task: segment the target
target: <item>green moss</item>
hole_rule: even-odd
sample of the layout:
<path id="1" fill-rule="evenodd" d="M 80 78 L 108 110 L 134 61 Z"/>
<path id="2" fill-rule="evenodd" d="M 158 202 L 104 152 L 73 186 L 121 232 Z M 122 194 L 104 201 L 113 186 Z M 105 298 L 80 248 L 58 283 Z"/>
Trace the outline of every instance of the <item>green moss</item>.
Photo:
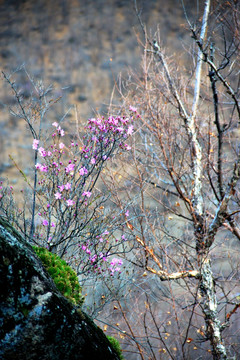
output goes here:
<path id="1" fill-rule="evenodd" d="M 27 317 L 29 312 L 31 311 L 29 309 L 25 307 L 21 307 L 20 310 L 24 316 L 25 317 Z"/>
<path id="2" fill-rule="evenodd" d="M 113 349 L 114 349 L 118 356 L 120 360 L 124 360 L 124 356 L 123 358 L 121 347 L 119 342 L 115 337 L 111 336 L 107 336 L 108 339 Z"/>
<path id="3" fill-rule="evenodd" d="M 84 299 L 81 293 L 81 287 L 78 281 L 77 275 L 73 269 L 62 259 L 57 255 L 50 252 L 46 248 L 38 247 L 34 246 L 33 248 L 36 253 L 39 257 L 44 265 L 46 269 L 54 281 L 56 286 L 61 293 L 67 298 L 75 305 L 81 306 L 84 300 Z"/>

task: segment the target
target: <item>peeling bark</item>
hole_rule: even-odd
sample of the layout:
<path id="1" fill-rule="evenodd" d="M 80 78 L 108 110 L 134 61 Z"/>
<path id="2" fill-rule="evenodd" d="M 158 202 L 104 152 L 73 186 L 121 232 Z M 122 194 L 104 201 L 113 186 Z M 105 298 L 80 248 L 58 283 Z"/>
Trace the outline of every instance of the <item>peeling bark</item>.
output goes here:
<path id="1" fill-rule="evenodd" d="M 210 259 L 206 257 L 202 264 L 201 271 L 200 289 L 203 300 L 203 312 L 205 317 L 206 329 L 206 335 L 210 342 L 212 346 L 212 354 L 214 360 L 222 360 L 227 359 L 226 349 L 222 338 L 221 331 L 221 325 L 219 320 L 217 316 L 217 300 L 215 290 L 215 286 L 212 272 L 211 267 Z"/>

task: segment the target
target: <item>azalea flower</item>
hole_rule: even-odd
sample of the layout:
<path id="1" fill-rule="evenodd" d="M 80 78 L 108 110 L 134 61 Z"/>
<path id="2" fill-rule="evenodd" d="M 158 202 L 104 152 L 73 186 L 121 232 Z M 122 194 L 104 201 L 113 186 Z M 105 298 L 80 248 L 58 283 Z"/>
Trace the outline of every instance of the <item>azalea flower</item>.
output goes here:
<path id="1" fill-rule="evenodd" d="M 128 127 L 127 134 L 128 135 L 130 135 L 130 137 L 133 133 L 133 125 L 131 125 Z"/>
<path id="2" fill-rule="evenodd" d="M 47 153 L 43 147 L 40 147 L 38 150 L 38 151 L 40 155 L 40 156 L 45 157 L 46 157 Z"/>
<path id="3" fill-rule="evenodd" d="M 137 108 L 132 106 L 129 106 L 129 110 L 133 112 L 137 112 Z"/>
<path id="4" fill-rule="evenodd" d="M 82 176 L 88 174 L 88 170 L 84 167 L 83 167 L 79 170 L 79 174 Z"/>
<path id="5" fill-rule="evenodd" d="M 71 184 L 69 183 L 67 183 L 64 185 L 66 190 L 70 190 L 71 188 Z"/>
<path id="6" fill-rule="evenodd" d="M 74 201 L 70 199 L 68 199 L 67 201 L 66 199 L 67 206 L 71 206 L 74 205 Z"/>
<path id="7" fill-rule="evenodd" d="M 89 198 L 90 197 L 92 193 L 87 191 L 85 192 L 83 192 L 82 196 L 85 196 Z"/>
<path id="8" fill-rule="evenodd" d="M 122 260 L 117 258 L 113 258 L 110 264 L 114 266 L 117 265 L 122 265 L 123 261 Z"/>
<path id="9" fill-rule="evenodd" d="M 68 173 L 74 170 L 75 164 L 69 164 L 65 169 L 66 173 Z"/>
<path id="10" fill-rule="evenodd" d="M 58 192 L 54 194 L 55 198 L 57 199 L 61 199 L 62 196 L 61 193 Z"/>
<path id="11" fill-rule="evenodd" d="M 32 148 L 35 150 L 37 150 L 39 142 L 39 140 L 35 139 L 33 141 Z"/>
<path id="12" fill-rule="evenodd" d="M 48 166 L 44 165 L 40 165 L 39 169 L 40 169 L 41 172 L 48 172 Z"/>

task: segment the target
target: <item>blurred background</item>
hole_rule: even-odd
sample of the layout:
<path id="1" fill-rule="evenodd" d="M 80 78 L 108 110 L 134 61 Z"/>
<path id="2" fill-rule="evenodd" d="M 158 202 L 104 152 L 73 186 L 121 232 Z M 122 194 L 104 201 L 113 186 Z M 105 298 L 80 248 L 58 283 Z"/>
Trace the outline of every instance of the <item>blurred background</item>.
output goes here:
<path id="1" fill-rule="evenodd" d="M 19 0 L 0 0 L 0 52 L 1 70 L 8 74 L 13 73 L 21 67 L 25 68 L 34 82 L 43 81 L 45 87 L 52 85 L 54 90 L 54 98 L 62 98 L 47 115 L 46 120 L 49 125 L 54 121 L 58 121 L 66 114 L 64 126 L 73 129 L 77 118 L 83 121 L 97 113 L 102 114 L 106 113 L 109 105 L 114 84 L 119 83 L 120 75 L 123 82 L 128 76 L 129 70 L 137 71 L 141 64 L 143 48 L 139 41 L 145 41 L 137 18 L 133 0 Z M 18 171 L 9 158 L 10 153 L 22 170 L 28 175 L 31 162 L 29 157 L 32 152 L 26 150 L 31 149 L 32 139 L 23 120 L 11 114 L 9 109 L 15 105 L 15 100 L 9 85 L 1 75 L 0 84 L 0 177 L 8 176 L 10 184 L 18 188 L 24 186 L 23 179 L 19 176 Z M 186 59 L 184 53 L 184 48 L 188 48 L 190 40 L 182 7 L 180 0 L 139 0 L 137 4 L 143 20 L 150 32 L 154 35 L 159 25 L 161 32 L 161 41 L 169 56 L 175 57 L 186 66 Z M 30 80 L 24 71 L 17 71 L 12 77 L 26 102 L 31 97 L 32 85 Z M 198 2 L 187 0 L 185 4 L 190 19 L 198 15 Z M 113 99 L 113 104 L 117 104 L 119 97 L 116 90 Z"/>

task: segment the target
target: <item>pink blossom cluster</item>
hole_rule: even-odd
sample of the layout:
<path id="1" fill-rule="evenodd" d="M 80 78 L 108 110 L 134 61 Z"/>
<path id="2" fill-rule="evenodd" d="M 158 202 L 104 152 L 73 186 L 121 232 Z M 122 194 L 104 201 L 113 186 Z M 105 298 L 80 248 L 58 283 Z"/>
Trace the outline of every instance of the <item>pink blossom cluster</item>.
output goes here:
<path id="1" fill-rule="evenodd" d="M 107 147 L 109 142 L 113 142 L 121 139 L 125 139 L 133 134 L 134 128 L 132 122 L 133 118 L 131 117 L 111 116 L 107 118 L 103 117 L 99 118 L 92 118 L 88 120 L 88 130 L 90 130 L 93 135 L 92 137 L 92 141 L 97 142 L 103 143 L 104 147 Z M 119 146 L 124 149 L 129 150 L 132 148 L 127 144 L 119 141 Z"/>
<path id="2" fill-rule="evenodd" d="M 63 137 L 65 134 L 64 130 L 62 129 L 60 125 L 56 122 L 52 123 L 52 126 L 56 127 L 56 128 L 58 135 Z"/>
<path id="3" fill-rule="evenodd" d="M 41 173 L 41 177 L 38 183 L 42 187 L 49 211 L 45 215 L 46 219 L 42 218 L 42 226 L 48 229 L 48 237 L 51 236 L 54 244 L 54 236 L 58 228 L 58 224 L 52 223 L 50 214 L 54 214 L 56 208 L 69 219 L 71 219 L 87 210 L 90 215 L 89 206 L 96 201 L 93 195 L 93 189 L 94 179 L 97 179 L 102 168 L 103 163 L 115 154 L 119 149 L 130 150 L 131 148 L 126 142 L 129 137 L 132 136 L 134 130 L 133 123 L 133 118 L 136 109 L 132 108 L 130 117 L 113 116 L 89 119 L 86 128 L 86 133 L 83 137 L 83 144 L 80 146 L 72 140 L 68 146 L 62 139 L 65 135 L 65 132 L 57 122 L 52 123 L 54 130 L 52 136 L 52 144 L 47 147 L 42 144 L 37 138 L 33 140 L 32 148 L 36 151 L 40 161 L 35 164 L 35 169 Z M 106 249 L 108 230 L 95 237 L 96 242 L 100 246 L 96 248 L 95 243 L 89 243 L 79 244 L 80 248 L 87 256 L 87 261 L 91 264 L 94 271 L 101 272 L 107 267 L 108 271 L 112 275 L 121 271 L 122 260 L 115 258 L 109 261 L 111 254 Z M 57 219 L 56 214 L 53 219 Z"/>
<path id="4" fill-rule="evenodd" d="M 130 119 L 129 118 L 117 116 L 118 117 L 116 117 L 111 116 L 106 119 L 104 117 L 98 118 L 93 118 L 89 119 L 89 123 L 88 128 L 90 130 L 94 133 L 96 134 L 103 133 L 107 133 L 110 131 L 113 133 L 124 133 L 128 135 L 132 135 L 133 131 L 133 125 L 129 124 L 130 123 Z"/>
<path id="5" fill-rule="evenodd" d="M 109 236 L 110 234 L 108 230 L 104 230 L 101 234 L 96 236 L 96 242 L 87 241 L 83 244 L 78 244 L 79 247 L 87 256 L 88 261 L 91 265 L 94 272 L 100 273 L 104 273 L 107 271 L 111 276 L 115 273 L 121 273 L 121 267 L 123 263 L 122 259 L 117 258 L 111 256 L 111 253 L 107 250 L 105 250 L 105 254 L 102 250 L 104 248 L 102 244 L 106 243 L 107 245 L 110 241 Z M 96 244 L 100 245 L 99 249 L 101 249 L 96 255 Z M 81 259 L 81 254 L 80 257 Z"/>
<path id="6" fill-rule="evenodd" d="M 83 159 L 87 160 L 89 167 L 93 167 L 101 161 L 104 161 L 108 159 L 109 155 L 112 155 L 113 148 L 118 144 L 121 149 L 129 150 L 132 148 L 124 142 L 128 137 L 132 135 L 134 130 L 132 122 L 132 118 L 118 116 L 116 117 L 111 116 L 106 119 L 103 117 L 97 119 L 93 118 L 89 119 L 87 128 L 89 136 L 85 144 L 80 150 Z M 38 162 L 35 166 L 37 170 L 47 173 L 50 168 L 57 167 L 59 172 L 61 163 L 56 162 L 55 159 L 56 155 L 64 154 L 64 149 L 68 147 L 63 142 L 59 142 L 51 146 L 51 150 L 46 150 L 43 146 L 39 146 L 39 140 L 34 138 L 32 148 L 37 151 L 42 158 L 45 158 L 46 162 L 42 164 Z M 52 124 L 56 129 L 58 133 L 53 133 L 52 137 L 55 138 L 56 136 L 63 137 L 66 133 L 56 121 Z M 70 160 L 68 165 L 65 168 L 66 174 L 74 175 L 73 174 L 76 168 L 74 161 Z M 79 175 L 84 176 L 88 174 L 89 170 L 84 164 L 79 170 Z M 49 165 L 49 158 L 55 160 Z M 78 146 L 72 142 L 70 147 Z"/>
<path id="7" fill-rule="evenodd" d="M 119 272 L 120 274 L 121 270 L 121 267 L 123 263 L 122 259 L 117 258 L 113 258 L 111 261 L 109 269 L 111 273 L 112 276 L 114 273 L 115 272 Z"/>
<path id="8" fill-rule="evenodd" d="M 123 263 L 122 259 L 116 258 L 112 258 L 110 261 L 110 253 L 105 253 L 99 252 L 98 254 L 94 253 L 92 255 L 92 251 L 90 249 L 89 242 L 86 244 L 81 245 L 81 249 L 85 252 L 88 257 L 88 260 L 91 264 L 93 266 L 94 272 L 102 273 L 106 271 L 106 270 L 110 273 L 111 277 L 115 272 L 117 273 L 121 273 L 121 267 Z"/>

